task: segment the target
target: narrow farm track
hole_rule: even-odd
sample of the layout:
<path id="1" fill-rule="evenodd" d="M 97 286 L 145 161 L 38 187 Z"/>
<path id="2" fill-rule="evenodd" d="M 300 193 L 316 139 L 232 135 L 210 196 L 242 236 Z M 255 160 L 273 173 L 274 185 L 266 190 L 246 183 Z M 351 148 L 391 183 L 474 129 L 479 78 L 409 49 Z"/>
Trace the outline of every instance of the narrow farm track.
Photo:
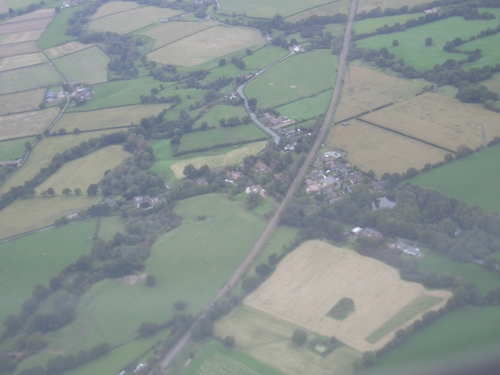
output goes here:
<path id="1" fill-rule="evenodd" d="M 213 299 L 211 303 L 207 305 L 201 313 L 200 317 L 204 315 L 210 306 L 219 298 L 234 287 L 249 270 L 253 263 L 261 253 L 269 240 L 278 226 L 279 222 L 279 218 L 287 202 L 295 193 L 302 181 L 308 169 L 315 157 L 329 130 L 335 110 L 339 101 L 343 78 L 346 66 L 352 28 L 358 0 L 351 0 L 351 1 L 342 50 L 340 56 L 336 81 L 331 101 L 322 126 L 315 142 L 305 161 L 291 185 L 289 190 L 286 196 L 277 209 L 261 236 L 254 245 L 251 251 L 233 275 Z M 169 352 L 161 362 L 163 368 L 168 367 L 179 353 L 189 341 L 191 334 L 189 330 Z"/>

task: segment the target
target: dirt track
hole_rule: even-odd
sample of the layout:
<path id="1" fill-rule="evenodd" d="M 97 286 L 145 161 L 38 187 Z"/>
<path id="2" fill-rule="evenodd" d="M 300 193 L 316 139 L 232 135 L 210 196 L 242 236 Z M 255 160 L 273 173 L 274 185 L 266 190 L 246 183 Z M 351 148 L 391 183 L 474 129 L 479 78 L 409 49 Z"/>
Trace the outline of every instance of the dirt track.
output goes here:
<path id="1" fill-rule="evenodd" d="M 251 251 L 233 275 L 226 284 L 218 293 L 207 307 L 201 312 L 200 316 L 202 316 L 211 304 L 235 286 L 248 271 L 254 262 L 260 254 L 278 226 L 279 222 L 279 218 L 287 202 L 293 195 L 301 183 L 308 169 L 315 157 L 328 132 L 333 119 L 333 115 L 339 100 L 346 63 L 347 54 L 349 49 L 352 28 L 358 0 L 352 0 L 350 5 L 348 21 L 346 27 L 343 48 L 341 52 L 338 68 L 336 83 L 330 104 L 321 129 L 315 142 L 303 165 L 292 183 L 286 196 L 279 206 L 261 236 L 254 245 Z M 167 367 L 182 349 L 188 341 L 191 333 L 188 331 L 169 352 L 161 362 L 162 367 Z"/>

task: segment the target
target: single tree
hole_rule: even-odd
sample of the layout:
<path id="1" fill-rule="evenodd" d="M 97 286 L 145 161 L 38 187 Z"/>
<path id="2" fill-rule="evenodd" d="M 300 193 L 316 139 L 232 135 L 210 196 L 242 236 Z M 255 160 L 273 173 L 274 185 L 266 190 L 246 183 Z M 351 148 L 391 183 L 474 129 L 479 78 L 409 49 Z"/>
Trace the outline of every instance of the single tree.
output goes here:
<path id="1" fill-rule="evenodd" d="M 27 151 L 30 151 L 31 149 L 31 144 L 28 140 L 26 143 L 25 141 L 25 147 Z"/>
<path id="2" fill-rule="evenodd" d="M 47 189 L 47 193 L 51 196 L 54 196 L 55 194 L 55 192 L 53 188 L 51 187 Z"/>
<path id="3" fill-rule="evenodd" d="M 148 274 L 146 278 L 146 286 L 151 287 L 155 286 L 157 282 L 156 277 L 154 275 Z"/>
<path id="4" fill-rule="evenodd" d="M 298 346 L 301 346 L 307 342 L 307 335 L 305 331 L 298 329 L 296 329 L 293 333 L 292 338 L 293 339 L 291 339 L 294 344 Z"/>
<path id="5" fill-rule="evenodd" d="M 96 184 L 90 184 L 87 190 L 87 195 L 91 196 L 95 196 L 97 194 L 98 190 L 98 185 Z"/>
<path id="6" fill-rule="evenodd" d="M 226 65 L 226 60 L 227 59 L 223 58 L 219 60 L 219 66 L 221 67 Z"/>
<path id="7" fill-rule="evenodd" d="M 249 49 L 246 49 L 245 53 L 246 51 L 246 55 L 251 55 L 252 53 L 253 52 Z"/>
<path id="8" fill-rule="evenodd" d="M 81 189 L 77 188 L 74 190 L 74 191 L 77 196 L 80 196 L 82 192 Z"/>
<path id="9" fill-rule="evenodd" d="M 235 337 L 233 336 L 227 336 L 223 339 L 223 343 L 224 347 L 229 348 L 233 348 L 235 345 Z"/>
<path id="10" fill-rule="evenodd" d="M 62 191 L 63 194 L 67 196 L 71 193 L 71 189 L 67 188 L 64 188 Z"/>
<path id="11" fill-rule="evenodd" d="M 395 47 L 399 45 L 399 41 L 395 39 L 394 41 L 393 39 L 392 45 Z"/>
<path id="12" fill-rule="evenodd" d="M 433 38 L 429 37 L 428 36 L 425 40 L 425 45 L 428 46 L 432 46 L 433 42 Z"/>

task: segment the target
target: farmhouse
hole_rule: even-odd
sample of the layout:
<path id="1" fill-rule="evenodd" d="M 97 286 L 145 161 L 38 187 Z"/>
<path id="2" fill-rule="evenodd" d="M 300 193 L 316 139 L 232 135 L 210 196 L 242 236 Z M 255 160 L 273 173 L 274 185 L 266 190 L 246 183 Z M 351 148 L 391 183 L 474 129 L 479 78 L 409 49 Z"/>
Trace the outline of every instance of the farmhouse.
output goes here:
<path id="1" fill-rule="evenodd" d="M 46 96 L 46 100 L 47 102 L 53 100 L 57 100 L 58 96 L 56 92 L 50 91 L 48 92 L 47 92 Z"/>
<path id="2" fill-rule="evenodd" d="M 265 173 L 271 169 L 267 166 L 267 165 L 262 162 L 257 162 L 255 165 L 256 171 L 260 173 Z"/>
<path id="3" fill-rule="evenodd" d="M 396 249 L 405 254 L 419 258 L 423 257 L 424 254 L 423 254 L 419 248 L 417 248 L 415 244 L 411 244 L 411 246 L 407 241 L 400 239 L 399 239 L 393 243 L 392 243 L 387 246 L 391 249 Z"/>
<path id="4" fill-rule="evenodd" d="M 159 199 L 156 197 L 152 198 L 146 195 L 147 196 L 138 196 L 133 198 L 135 205 L 136 208 L 138 209 L 142 208 L 144 210 L 152 209 L 153 208 L 155 204 L 159 203 Z"/>
<path id="5" fill-rule="evenodd" d="M 253 186 L 249 186 L 245 189 L 245 193 L 248 194 L 258 194 L 263 190 L 260 185 L 251 185 Z"/>
<path id="6" fill-rule="evenodd" d="M 382 181 L 373 181 L 372 184 L 371 183 L 373 189 L 378 190 L 382 190 L 388 187 L 388 181 L 386 180 Z"/>
<path id="7" fill-rule="evenodd" d="M 358 237 L 370 237 L 376 239 L 380 239 L 384 236 L 383 235 L 382 233 L 374 229 L 368 227 L 364 228 L 359 227 L 355 227 L 350 231 L 351 235 Z"/>
<path id="8" fill-rule="evenodd" d="M 78 212 L 73 212 L 71 213 L 66 217 L 70 220 L 75 220 L 80 218 Z"/>
<path id="9" fill-rule="evenodd" d="M 299 53 L 307 51 L 301 46 L 299 45 L 294 45 L 293 44 L 292 49 L 295 53 Z"/>

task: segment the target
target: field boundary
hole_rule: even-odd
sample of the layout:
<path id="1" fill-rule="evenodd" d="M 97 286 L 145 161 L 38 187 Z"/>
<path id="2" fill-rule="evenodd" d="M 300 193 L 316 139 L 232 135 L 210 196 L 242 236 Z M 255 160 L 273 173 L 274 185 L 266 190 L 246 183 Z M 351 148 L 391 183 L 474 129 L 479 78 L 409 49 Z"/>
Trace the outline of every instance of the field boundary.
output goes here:
<path id="1" fill-rule="evenodd" d="M 200 33 L 215 27 L 218 25 L 214 25 L 207 27 L 207 28 L 190 34 L 182 37 L 166 44 L 159 47 L 155 49 L 153 49 L 149 52 L 147 53 L 151 53 L 153 52 L 169 45 L 177 42 L 189 37 Z M 153 40 L 154 42 L 157 40 L 150 38 L 152 37 L 145 36 L 146 37 Z M 141 37 L 145 37 L 142 34 Z"/>
<path id="2" fill-rule="evenodd" d="M 333 91 L 334 87 L 331 87 L 329 88 L 316 93 L 312 94 L 311 95 L 299 98 L 286 103 L 280 104 L 272 108 L 276 109 L 283 106 L 297 102 L 304 99 L 314 98 L 319 95 L 326 92 L 331 91 Z"/>
<path id="3" fill-rule="evenodd" d="M 295 13 L 283 18 L 285 20 L 288 18 L 298 15 L 307 11 L 308 11 L 322 7 L 326 5 L 335 3 L 341 0 L 335 0 L 333 1 L 332 1 L 319 5 L 303 10 L 299 12 Z"/>
<path id="4" fill-rule="evenodd" d="M 456 152 L 446 148 L 430 142 L 421 139 L 413 136 L 408 135 L 404 133 L 399 132 L 399 131 L 388 128 L 363 119 L 359 117 L 354 118 L 362 122 L 376 127 L 396 134 L 422 143 L 442 150 L 454 154 L 456 154 Z"/>
<path id="5" fill-rule="evenodd" d="M 386 104 L 367 111 L 361 113 L 339 121 L 334 122 L 334 125 L 340 124 L 341 123 L 352 119 L 356 119 L 367 114 L 372 113 L 377 111 L 395 104 L 396 103 L 393 102 Z"/>

